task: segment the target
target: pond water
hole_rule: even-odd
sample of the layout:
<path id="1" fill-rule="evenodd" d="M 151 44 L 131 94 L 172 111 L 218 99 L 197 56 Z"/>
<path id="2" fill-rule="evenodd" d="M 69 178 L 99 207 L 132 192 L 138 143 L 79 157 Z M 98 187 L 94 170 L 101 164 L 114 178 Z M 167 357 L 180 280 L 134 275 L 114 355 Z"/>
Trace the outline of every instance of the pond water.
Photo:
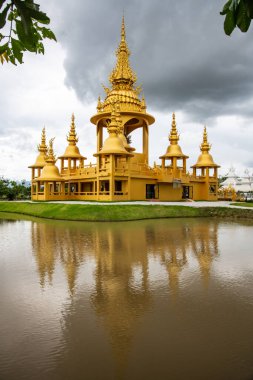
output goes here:
<path id="1" fill-rule="evenodd" d="M 50 221 L 30 219 L 22 220 L 6 214 L 0 215 L 0 380 L 79 380 L 134 379 L 185 380 L 253 380 L 253 222 L 245 221 L 238 222 L 212 219 L 175 219 L 112 223 L 91 223 Z"/>

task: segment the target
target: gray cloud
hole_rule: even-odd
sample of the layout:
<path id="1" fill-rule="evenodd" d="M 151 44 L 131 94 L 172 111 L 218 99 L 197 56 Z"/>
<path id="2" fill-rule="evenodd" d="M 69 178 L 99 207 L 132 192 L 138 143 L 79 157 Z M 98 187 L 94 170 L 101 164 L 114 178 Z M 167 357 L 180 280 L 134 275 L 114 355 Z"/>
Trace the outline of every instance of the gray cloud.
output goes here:
<path id="1" fill-rule="evenodd" d="M 132 65 L 142 83 L 148 106 L 160 110 L 182 110 L 190 115 L 195 120 L 200 122 L 219 115 L 240 114 L 253 118 L 253 106 L 248 104 L 253 95 L 253 77 L 252 73 L 253 59 L 252 28 L 246 35 L 236 30 L 230 38 L 223 33 L 223 18 L 218 14 L 226 0 L 214 0 L 208 3 L 201 0 L 182 0 L 178 2 L 172 1 L 130 0 L 124 4 L 124 1 L 109 0 L 105 1 L 77 0 L 73 2 L 62 0 L 58 18 L 51 18 L 60 43 L 66 51 L 65 67 L 66 71 L 66 85 L 74 89 L 81 100 L 88 101 L 93 100 L 104 93 L 100 82 L 107 84 L 107 79 L 115 61 L 114 53 L 119 41 L 121 16 L 124 7 L 127 29 L 127 40 L 132 53 L 131 59 Z"/>

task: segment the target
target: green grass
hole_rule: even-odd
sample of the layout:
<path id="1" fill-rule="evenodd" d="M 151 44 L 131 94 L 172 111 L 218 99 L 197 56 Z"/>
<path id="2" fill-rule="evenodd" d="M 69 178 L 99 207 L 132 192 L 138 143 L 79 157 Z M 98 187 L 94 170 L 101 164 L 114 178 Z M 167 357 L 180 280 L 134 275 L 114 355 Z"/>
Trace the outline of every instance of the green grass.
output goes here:
<path id="1" fill-rule="evenodd" d="M 229 208 L 223 207 L 202 207 L 198 208 L 183 206 L 147 205 L 119 205 L 115 204 L 105 205 L 88 205 L 78 204 L 48 203 L 10 202 L 0 202 L 0 212 L 4 212 L 20 214 L 36 217 L 61 220 L 84 221 L 125 221 L 145 219 L 167 218 L 190 217 L 220 217 L 253 218 L 253 210 Z"/>
<path id="2" fill-rule="evenodd" d="M 232 203 L 230 204 L 234 206 L 249 207 L 253 207 L 253 202 L 241 202 L 239 203 Z"/>

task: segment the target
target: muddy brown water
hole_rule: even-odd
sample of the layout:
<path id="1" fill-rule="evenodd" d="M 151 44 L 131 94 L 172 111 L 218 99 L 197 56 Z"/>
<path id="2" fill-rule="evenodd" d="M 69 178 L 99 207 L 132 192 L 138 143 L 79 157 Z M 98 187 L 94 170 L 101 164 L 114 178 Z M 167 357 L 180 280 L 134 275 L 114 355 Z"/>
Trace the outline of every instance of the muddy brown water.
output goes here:
<path id="1" fill-rule="evenodd" d="M 160 380 L 253 380 L 253 221 L 225 221 L 205 218 L 187 219 L 170 219 L 114 223 L 92 223 L 49 221 L 28 218 L 24 220 L 5 214 L 0 215 L 0 380 L 7 380 L 101 380 L 113 379 Z"/>

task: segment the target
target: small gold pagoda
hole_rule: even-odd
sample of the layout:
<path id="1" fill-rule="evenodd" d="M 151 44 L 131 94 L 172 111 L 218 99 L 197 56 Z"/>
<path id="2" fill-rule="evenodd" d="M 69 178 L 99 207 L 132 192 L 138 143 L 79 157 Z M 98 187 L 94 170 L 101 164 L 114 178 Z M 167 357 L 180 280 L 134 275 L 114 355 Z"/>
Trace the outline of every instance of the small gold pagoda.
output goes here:
<path id="1" fill-rule="evenodd" d="M 136 85 L 137 77 L 130 65 L 129 59 L 130 53 L 126 40 L 124 16 L 122 21 L 120 42 L 116 54 L 116 64 L 109 77 L 110 87 L 103 86 L 105 91 L 105 99 L 98 98 L 97 113 L 91 117 L 91 123 L 96 126 L 97 150 L 93 155 L 96 159 L 96 164 L 85 165 L 86 158 L 81 154 L 77 145 L 78 141 L 74 115 L 72 115 L 70 129 L 67 139 L 68 144 L 63 155 L 59 156 L 60 170 L 56 165 L 56 160 L 53 150 L 53 138 L 47 148 L 45 130 L 42 131 L 41 142 L 38 148 L 39 154 L 34 165 L 29 166 L 32 170 L 32 200 L 86 200 L 109 201 L 142 200 L 178 201 L 186 199 L 201 200 L 217 200 L 217 191 L 218 187 L 217 170 L 219 166 L 215 164 L 210 153 L 211 146 L 208 142 L 206 128 L 204 128 L 203 141 L 200 147 L 201 153 L 196 164 L 192 166 L 193 173 L 187 172 L 187 162 L 188 156 L 183 153 L 180 146 L 175 113 L 173 113 L 168 147 L 165 153 L 160 158 L 161 164 L 149 166 L 149 126 L 155 122 L 154 117 L 147 113 L 145 98 L 140 96 L 141 87 Z M 130 144 L 133 132 L 139 129 L 142 133 L 142 152 L 137 152 Z M 108 137 L 104 139 L 104 131 L 108 131 Z"/>

